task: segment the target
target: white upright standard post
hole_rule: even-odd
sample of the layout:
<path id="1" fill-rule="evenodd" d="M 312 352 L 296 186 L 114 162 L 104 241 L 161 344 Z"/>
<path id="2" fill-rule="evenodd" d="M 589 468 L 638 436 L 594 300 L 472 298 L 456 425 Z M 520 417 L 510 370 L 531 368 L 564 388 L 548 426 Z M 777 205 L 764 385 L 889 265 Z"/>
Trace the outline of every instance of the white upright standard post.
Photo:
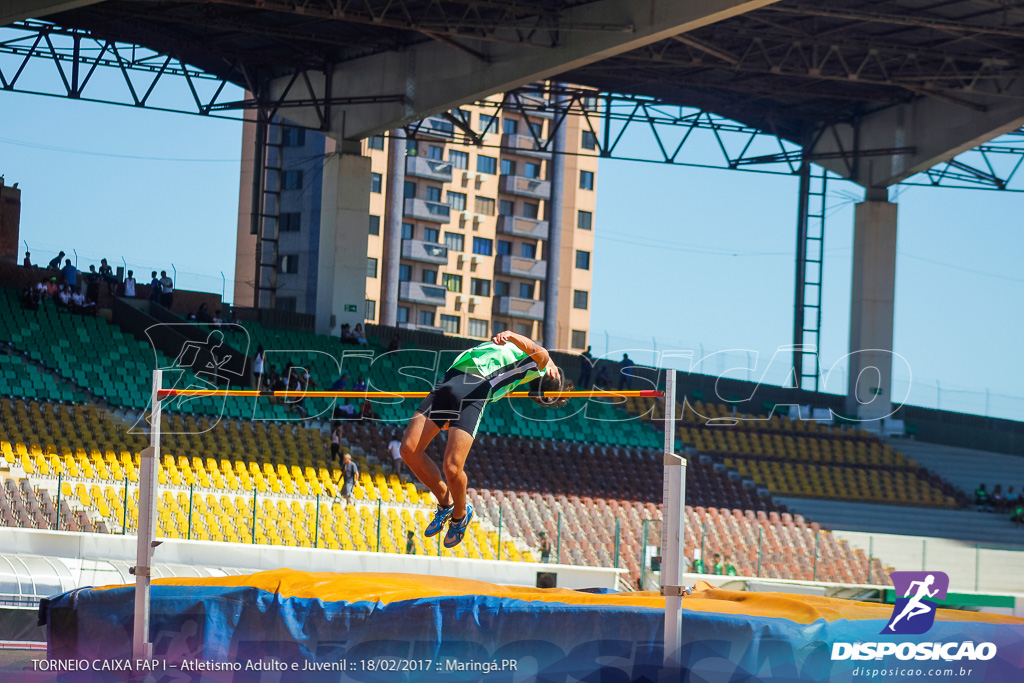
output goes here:
<path id="1" fill-rule="evenodd" d="M 675 437 L 676 376 L 674 369 L 666 369 L 664 405 L 665 409 L 663 517 L 661 544 L 661 594 L 665 597 L 664 664 L 665 680 L 672 679 L 681 669 L 679 654 L 682 642 L 681 623 L 681 599 L 684 593 L 683 578 L 685 567 L 684 547 L 686 462 L 684 458 L 674 453 Z"/>
<path id="2" fill-rule="evenodd" d="M 149 629 L 151 568 L 158 498 L 157 493 L 160 458 L 160 437 L 161 403 L 158 393 L 162 386 L 162 370 L 154 370 L 153 377 L 150 422 L 150 446 L 141 452 L 139 485 L 137 545 L 137 561 L 133 571 L 136 578 L 133 638 L 133 660 L 149 660 L 152 656 Z"/>

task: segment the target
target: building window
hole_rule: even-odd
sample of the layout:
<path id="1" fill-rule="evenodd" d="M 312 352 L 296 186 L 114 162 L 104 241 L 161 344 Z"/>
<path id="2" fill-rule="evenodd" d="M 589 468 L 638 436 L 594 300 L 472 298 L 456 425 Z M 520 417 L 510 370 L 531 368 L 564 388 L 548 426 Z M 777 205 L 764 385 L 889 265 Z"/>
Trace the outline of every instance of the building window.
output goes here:
<path id="1" fill-rule="evenodd" d="M 301 214 L 298 212 L 289 212 L 280 214 L 279 223 L 279 232 L 299 232 L 301 225 Z"/>
<path id="2" fill-rule="evenodd" d="M 435 228 L 424 227 L 423 232 L 425 242 L 434 243 L 434 244 L 438 243 L 439 237 L 439 230 Z"/>
<path id="3" fill-rule="evenodd" d="M 592 230 L 592 221 L 593 217 L 592 212 L 579 210 L 577 218 L 577 228 L 584 230 Z"/>
<path id="4" fill-rule="evenodd" d="M 501 173 L 504 175 L 516 175 L 516 162 L 512 160 L 506 159 L 501 159 Z"/>
<path id="5" fill-rule="evenodd" d="M 431 311 L 419 311 L 418 316 L 418 321 L 419 325 L 433 327 L 435 318 L 435 313 Z"/>
<path id="6" fill-rule="evenodd" d="M 524 258 L 532 259 L 536 259 L 536 250 L 537 252 L 536 244 L 530 243 L 521 243 L 521 253 L 520 255 Z"/>
<path id="7" fill-rule="evenodd" d="M 541 166 L 539 163 L 527 162 L 524 167 L 524 175 L 527 177 L 536 179 L 541 177 Z"/>
<path id="8" fill-rule="evenodd" d="M 532 323 L 516 323 L 516 332 L 521 335 L 529 337 L 532 336 Z"/>
<path id="9" fill-rule="evenodd" d="M 468 169 L 469 153 L 455 150 L 449 150 L 449 160 L 455 169 Z"/>
<path id="10" fill-rule="evenodd" d="M 532 283 L 519 283 L 519 298 L 526 299 L 533 299 L 533 292 L 534 288 Z"/>
<path id="11" fill-rule="evenodd" d="M 290 170 L 283 173 L 283 184 L 282 189 L 287 190 L 296 190 L 302 188 L 303 178 L 303 172 L 300 170 Z"/>
<path id="12" fill-rule="evenodd" d="M 376 258 L 368 257 L 367 262 L 367 277 L 372 278 L 377 278 L 378 268 L 378 261 Z"/>
<path id="13" fill-rule="evenodd" d="M 446 192 L 447 204 L 452 210 L 459 211 L 464 211 L 466 208 L 466 200 L 467 196 L 465 193 L 455 192 L 450 190 Z"/>
<path id="14" fill-rule="evenodd" d="M 530 121 L 528 125 L 531 135 L 537 138 L 543 138 L 543 123 L 538 121 Z"/>
<path id="15" fill-rule="evenodd" d="M 503 240 L 498 240 L 497 245 L 496 254 L 499 256 L 506 256 L 511 254 L 512 250 L 512 242 Z"/>
<path id="16" fill-rule="evenodd" d="M 495 174 L 497 169 L 497 158 L 484 155 L 477 155 L 477 172 L 487 174 Z"/>
<path id="17" fill-rule="evenodd" d="M 481 197 L 475 197 L 475 213 L 486 215 L 494 215 L 495 211 L 495 200 L 491 198 Z"/>
<path id="18" fill-rule="evenodd" d="M 514 216 L 515 212 L 515 205 L 514 201 L 508 200 L 500 200 L 499 205 L 499 214 L 502 216 Z"/>
<path id="19" fill-rule="evenodd" d="M 488 325 L 486 320 L 470 318 L 468 321 L 467 334 L 472 337 L 477 337 L 479 338 L 487 336 Z"/>
<path id="20" fill-rule="evenodd" d="M 449 251 L 462 252 L 464 249 L 464 236 L 458 233 L 446 232 L 445 235 L 445 245 Z"/>
<path id="21" fill-rule="evenodd" d="M 412 223 L 402 222 L 402 239 L 414 239 L 414 226 Z"/>
<path id="22" fill-rule="evenodd" d="M 582 130 L 581 147 L 588 150 L 594 150 L 597 146 L 597 140 L 596 136 L 591 130 Z"/>
<path id="23" fill-rule="evenodd" d="M 396 321 L 399 323 L 408 323 L 409 319 L 409 308 L 405 306 L 398 306 L 396 314 Z"/>
<path id="24" fill-rule="evenodd" d="M 590 270 L 590 252 L 578 250 L 576 252 L 576 268 L 583 270 Z"/>
<path id="25" fill-rule="evenodd" d="M 588 291 L 574 290 L 574 302 L 573 304 L 575 309 L 586 310 L 588 309 Z"/>
<path id="26" fill-rule="evenodd" d="M 287 297 L 277 296 L 275 302 L 275 309 L 288 312 L 296 312 L 297 308 L 297 300 L 295 296 Z"/>
<path id="27" fill-rule="evenodd" d="M 284 274 L 296 274 L 298 271 L 298 255 L 294 254 L 283 254 L 278 256 L 278 272 Z"/>
<path id="28" fill-rule="evenodd" d="M 369 218 L 369 235 L 380 235 L 380 216 L 370 215 Z"/>
<path id="29" fill-rule="evenodd" d="M 471 278 L 471 294 L 477 296 L 490 297 L 490 292 L 491 284 L 490 280 Z"/>
<path id="30" fill-rule="evenodd" d="M 503 126 L 503 134 L 516 134 L 518 127 L 518 122 L 514 119 L 505 118 L 502 122 Z"/>
<path id="31" fill-rule="evenodd" d="M 365 308 L 364 319 L 373 321 L 376 317 L 376 301 L 367 299 L 365 301 Z"/>
<path id="32" fill-rule="evenodd" d="M 507 281 L 495 280 L 494 283 L 494 296 L 509 296 L 511 284 Z"/>
<path id="33" fill-rule="evenodd" d="M 442 194 L 441 193 L 441 188 L 437 187 L 429 186 L 426 189 L 426 200 L 434 202 L 440 202 Z"/>
<path id="34" fill-rule="evenodd" d="M 282 134 L 282 146 L 287 147 L 300 147 L 305 145 L 305 129 L 288 127 L 283 129 Z"/>
<path id="35" fill-rule="evenodd" d="M 411 181 L 405 181 L 403 189 L 403 198 L 415 198 L 416 194 L 416 183 Z M 378 180 L 377 185 L 377 192 L 380 192 L 380 185 Z M 379 178 L 380 174 L 373 174 Z"/>
<path id="36" fill-rule="evenodd" d="M 497 132 L 498 126 L 497 117 L 485 114 L 481 114 L 479 118 L 479 132 L 484 133 L 490 133 Z"/>
<path id="37" fill-rule="evenodd" d="M 373 136 L 368 139 L 368 148 L 376 150 L 384 150 L 384 136 Z"/>
<path id="38" fill-rule="evenodd" d="M 571 344 L 573 348 L 586 348 L 586 331 L 578 330 L 571 330 Z"/>
<path id="39" fill-rule="evenodd" d="M 442 284 L 447 291 L 459 294 L 462 292 L 462 275 L 446 273 L 442 277 Z"/>
<path id="40" fill-rule="evenodd" d="M 479 255 L 492 256 L 492 247 L 493 243 L 491 239 L 477 237 L 473 237 L 473 253 Z"/>
<path id="41" fill-rule="evenodd" d="M 458 316 L 442 314 L 440 316 L 440 326 L 447 334 L 459 334 L 460 328 L 460 320 Z"/>
<path id="42" fill-rule="evenodd" d="M 382 193 L 382 174 L 378 173 L 371 173 L 371 193 Z"/>
<path id="43" fill-rule="evenodd" d="M 493 320 L 492 324 L 492 328 L 495 335 L 508 329 L 508 324 L 504 321 Z"/>
<path id="44" fill-rule="evenodd" d="M 585 190 L 594 190 L 594 173 L 590 171 L 580 171 L 580 179 L 579 188 Z"/>
<path id="45" fill-rule="evenodd" d="M 423 269 L 422 274 L 422 283 L 430 285 L 436 285 L 437 279 L 437 270 L 427 269 Z"/>
<path id="46" fill-rule="evenodd" d="M 539 203 L 535 202 L 524 202 L 523 207 L 523 217 L 531 219 L 539 219 Z"/>
<path id="47" fill-rule="evenodd" d="M 443 160 L 443 150 L 441 146 L 435 145 L 429 145 L 427 152 L 427 158 L 434 160 Z"/>
<path id="48" fill-rule="evenodd" d="M 418 156 L 418 144 L 416 140 L 408 139 L 406 141 L 406 156 Z"/>
<path id="49" fill-rule="evenodd" d="M 411 266 L 404 264 L 399 264 L 399 281 L 411 281 Z"/>

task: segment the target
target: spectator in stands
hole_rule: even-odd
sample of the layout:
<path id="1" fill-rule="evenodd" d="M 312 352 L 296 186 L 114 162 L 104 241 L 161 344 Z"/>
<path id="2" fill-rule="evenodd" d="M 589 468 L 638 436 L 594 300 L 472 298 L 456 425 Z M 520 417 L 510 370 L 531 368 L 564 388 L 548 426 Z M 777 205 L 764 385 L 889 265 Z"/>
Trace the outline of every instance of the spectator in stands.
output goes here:
<path id="1" fill-rule="evenodd" d="M 41 294 L 38 288 L 28 283 L 23 290 L 19 298 L 23 308 L 27 310 L 38 310 Z"/>
<path id="2" fill-rule="evenodd" d="M 392 468 L 393 473 L 401 478 L 403 474 L 403 470 L 404 462 L 402 458 L 400 448 L 402 443 L 396 438 L 392 438 L 392 440 L 388 443 L 387 448 L 391 455 L 392 461 Z"/>
<path id="3" fill-rule="evenodd" d="M 167 274 L 166 271 L 161 271 L 160 286 L 161 284 L 161 296 L 160 301 L 161 305 L 170 310 L 173 304 L 173 292 L 174 288 L 173 281 Z"/>
<path id="4" fill-rule="evenodd" d="M 152 271 L 150 284 L 151 288 L 149 299 L 151 301 L 159 303 L 161 292 L 161 283 L 156 271 Z"/>
<path id="5" fill-rule="evenodd" d="M 591 346 L 587 346 L 586 350 L 580 355 L 580 364 L 581 368 L 578 385 L 580 389 L 588 389 L 591 385 L 591 376 L 594 360 L 591 354 Z"/>
<path id="6" fill-rule="evenodd" d="M 61 261 L 65 256 L 65 252 L 61 250 L 56 257 L 50 261 L 48 265 L 48 269 L 52 271 L 60 271 L 61 267 Z"/>
<path id="7" fill-rule="evenodd" d="M 341 462 L 341 450 L 342 429 L 341 425 L 336 425 L 332 432 L 330 449 L 331 461 L 332 465 L 336 458 Z"/>
<path id="8" fill-rule="evenodd" d="M 699 549 L 694 549 L 694 559 L 691 565 L 691 572 L 701 574 L 707 573 L 702 558 L 702 551 Z"/>
<path id="9" fill-rule="evenodd" d="M 89 271 L 85 276 L 86 284 L 86 300 L 95 304 L 98 302 L 100 276 L 96 269 L 96 265 L 92 264 Z"/>
<path id="10" fill-rule="evenodd" d="M 356 324 L 354 331 L 352 333 L 358 344 L 364 346 L 368 344 L 365 334 L 363 330 L 362 324 Z"/>
<path id="11" fill-rule="evenodd" d="M 991 503 L 988 491 L 986 489 L 984 483 L 981 483 L 978 488 L 974 493 L 975 503 L 977 511 L 991 511 Z"/>
<path id="12" fill-rule="evenodd" d="M 351 330 L 350 325 L 346 323 L 341 326 L 340 339 L 343 344 L 350 344 L 355 345 L 359 343 Z"/>
<path id="13" fill-rule="evenodd" d="M 66 284 L 61 286 L 54 299 L 56 305 L 70 310 L 71 302 L 71 292 L 69 287 Z"/>
<path id="14" fill-rule="evenodd" d="M 58 296 L 60 288 L 59 288 L 56 277 L 51 277 L 46 283 L 46 296 L 49 298 L 54 299 Z"/>
<path id="15" fill-rule="evenodd" d="M 400 350 L 401 344 L 400 346 L 400 341 L 397 335 L 393 335 L 390 343 L 388 348 L 388 352 L 392 352 L 395 351 Z"/>
<path id="16" fill-rule="evenodd" d="M 1010 520 L 1012 522 L 1019 525 L 1024 523 L 1024 494 L 1013 504 Z"/>
<path id="17" fill-rule="evenodd" d="M 610 383 L 610 379 L 606 365 L 599 365 L 594 384 L 595 387 L 602 390 L 607 390 Z"/>
<path id="18" fill-rule="evenodd" d="M 407 539 L 405 554 L 416 555 L 416 548 L 414 531 L 409 530 L 406 537 Z"/>
<path id="19" fill-rule="evenodd" d="M 30 257 L 30 252 L 26 251 L 25 256 L 23 262 L 23 266 L 26 267 L 32 267 L 32 265 Z"/>
<path id="20" fill-rule="evenodd" d="M 287 371 L 286 379 L 285 383 L 288 391 L 299 392 L 303 392 L 305 388 L 302 378 L 297 369 L 293 367 L 289 367 Z M 295 410 L 305 417 L 307 413 L 304 403 L 305 399 L 304 394 L 294 397 L 290 397 L 286 399 L 286 403 L 290 408 Z"/>
<path id="21" fill-rule="evenodd" d="M 364 392 L 367 390 L 367 384 L 363 376 L 359 376 L 356 382 L 353 387 L 353 391 Z"/>
<path id="22" fill-rule="evenodd" d="M 548 563 L 550 559 L 551 545 L 549 540 L 545 531 L 540 531 L 539 536 L 540 563 Z"/>
<path id="23" fill-rule="evenodd" d="M 96 315 L 97 303 L 93 300 L 89 300 L 80 290 L 72 293 L 71 302 L 71 311 L 85 315 Z"/>
<path id="24" fill-rule="evenodd" d="M 221 309 L 217 309 L 214 314 L 212 321 L 215 324 L 219 324 L 223 322 L 221 314 Z"/>
<path id="25" fill-rule="evenodd" d="M 212 320 L 208 310 L 207 304 L 205 303 L 201 303 L 195 315 L 197 322 L 204 323 L 210 323 Z"/>
<path id="26" fill-rule="evenodd" d="M 64 282 L 66 284 L 73 290 L 77 289 L 78 281 L 77 274 L 77 270 L 71 263 L 70 259 L 66 259 L 64 268 L 61 271 Z"/>
<path id="27" fill-rule="evenodd" d="M 1003 512 L 1005 508 L 1005 500 L 1001 484 L 996 484 L 990 495 L 991 505 L 996 513 Z"/>
<path id="28" fill-rule="evenodd" d="M 634 364 L 632 360 L 624 353 L 623 358 L 620 364 L 620 376 L 618 386 L 619 390 L 626 390 L 630 389 Z"/>
<path id="29" fill-rule="evenodd" d="M 359 474 L 357 466 L 352 462 L 350 454 L 346 453 L 344 456 L 342 475 L 344 480 L 343 489 L 343 496 L 348 500 L 352 499 L 355 482 Z"/>
<path id="30" fill-rule="evenodd" d="M 103 258 L 98 271 L 101 279 L 106 283 L 108 295 L 113 295 L 114 289 L 117 282 L 112 269 L 105 258 Z"/>
<path id="31" fill-rule="evenodd" d="M 717 575 L 724 575 L 725 568 L 719 553 L 714 553 L 713 555 L 711 569 L 712 567 L 712 574 Z"/>
<path id="32" fill-rule="evenodd" d="M 729 554 L 725 554 L 724 559 L 724 575 L 729 576 L 737 576 L 737 570 L 734 564 L 733 564 L 731 556 Z"/>
<path id="33" fill-rule="evenodd" d="M 362 421 L 372 421 L 377 419 L 377 416 L 372 407 L 372 402 L 369 400 L 363 400 L 360 407 L 359 420 Z"/>
<path id="34" fill-rule="evenodd" d="M 343 392 L 348 390 L 349 373 L 343 372 L 341 376 L 331 385 L 331 391 Z M 342 405 L 348 405 L 349 398 L 340 399 Z"/>
<path id="35" fill-rule="evenodd" d="M 136 295 L 136 282 L 132 270 L 127 270 L 127 277 L 124 283 L 124 296 L 128 298 L 134 298 Z"/>
<path id="36" fill-rule="evenodd" d="M 253 382 L 252 386 L 257 389 L 261 389 L 261 380 L 264 370 L 266 360 L 265 356 L 265 352 L 262 345 L 258 345 L 256 354 L 253 359 L 252 368 Z"/>

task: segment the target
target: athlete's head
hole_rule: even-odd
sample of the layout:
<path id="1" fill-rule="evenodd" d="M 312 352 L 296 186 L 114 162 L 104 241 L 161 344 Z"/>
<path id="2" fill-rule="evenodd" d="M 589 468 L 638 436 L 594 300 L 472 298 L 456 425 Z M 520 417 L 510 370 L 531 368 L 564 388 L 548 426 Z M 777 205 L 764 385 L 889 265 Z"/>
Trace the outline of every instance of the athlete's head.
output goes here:
<path id="1" fill-rule="evenodd" d="M 564 406 L 568 401 L 568 397 L 559 397 L 558 394 L 563 391 L 571 391 L 574 387 L 573 382 L 564 377 L 563 373 L 552 363 L 548 364 L 546 374 L 534 383 L 533 391 L 541 395 L 531 397 L 533 401 L 542 406 L 555 408 Z"/>

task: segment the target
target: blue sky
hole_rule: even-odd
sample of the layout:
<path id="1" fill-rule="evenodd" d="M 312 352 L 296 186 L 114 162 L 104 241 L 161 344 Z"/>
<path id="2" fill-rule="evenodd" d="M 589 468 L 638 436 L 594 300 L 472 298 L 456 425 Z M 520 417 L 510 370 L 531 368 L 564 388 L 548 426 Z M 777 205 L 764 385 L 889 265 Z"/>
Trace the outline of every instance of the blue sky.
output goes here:
<path id="1" fill-rule="evenodd" d="M 619 161 L 602 161 L 599 169 L 591 339 L 596 352 L 638 349 L 630 355 L 641 364 L 653 361 L 652 349 L 689 349 L 706 354 L 735 348 L 709 370 L 745 365 L 756 351 L 759 377 L 777 346 L 791 343 L 796 199 L 796 178 Z M 23 188 L 22 233 L 36 262 L 46 262 L 62 248 L 86 266 L 104 256 L 116 267 L 124 260 L 137 274 L 176 266 L 179 287 L 220 292 L 224 283 L 231 299 L 238 203 L 241 126 L 236 122 L 4 92 L 0 99 L 5 125 L 0 135 L 0 173 Z M 900 190 L 895 351 L 906 357 L 913 373 L 910 403 L 1021 419 L 1024 414 L 1024 365 L 1018 355 L 1024 330 L 1019 311 L 1024 291 L 1019 255 L 1024 252 L 1020 194 L 909 187 Z M 830 184 L 826 245 L 822 361 L 827 367 L 847 353 L 853 199 L 862 194 L 853 184 Z M 846 386 L 843 368 L 828 388 Z M 897 374 L 895 390 L 907 387 L 910 377 Z M 782 379 L 773 366 L 765 376 L 776 383 Z"/>

